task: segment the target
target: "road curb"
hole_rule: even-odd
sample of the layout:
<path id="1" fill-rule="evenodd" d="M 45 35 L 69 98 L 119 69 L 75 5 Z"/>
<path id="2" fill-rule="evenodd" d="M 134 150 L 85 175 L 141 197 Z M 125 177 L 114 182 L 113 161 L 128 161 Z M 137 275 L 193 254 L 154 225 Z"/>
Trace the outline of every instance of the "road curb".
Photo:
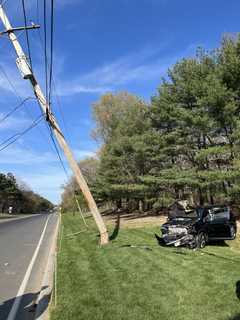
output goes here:
<path id="1" fill-rule="evenodd" d="M 34 319 L 37 320 L 45 320 L 49 319 L 49 306 L 54 283 L 54 273 L 56 257 L 56 249 L 57 245 L 58 233 L 60 222 L 60 218 L 58 215 L 58 221 L 54 233 L 52 245 L 51 245 L 47 261 L 46 268 L 44 272 L 43 279 L 41 285 L 41 290 L 39 294 L 37 299 L 36 304 L 37 305 Z"/>

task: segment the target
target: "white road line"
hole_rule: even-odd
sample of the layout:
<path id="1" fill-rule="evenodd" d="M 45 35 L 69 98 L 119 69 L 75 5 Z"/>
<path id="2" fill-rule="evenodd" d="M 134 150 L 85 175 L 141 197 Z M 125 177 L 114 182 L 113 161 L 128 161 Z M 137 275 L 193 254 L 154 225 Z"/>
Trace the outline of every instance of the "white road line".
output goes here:
<path id="1" fill-rule="evenodd" d="M 10 312 L 7 318 L 7 320 L 14 320 L 20 304 L 21 300 L 26 288 L 28 281 L 30 277 L 31 273 L 33 267 L 39 251 L 41 244 L 43 240 L 44 236 L 47 226 L 50 216 L 51 215 L 49 215 L 46 222 L 44 227 L 40 238 L 37 246 L 33 255 L 30 263 L 26 272 L 23 280 L 17 294 Z"/>

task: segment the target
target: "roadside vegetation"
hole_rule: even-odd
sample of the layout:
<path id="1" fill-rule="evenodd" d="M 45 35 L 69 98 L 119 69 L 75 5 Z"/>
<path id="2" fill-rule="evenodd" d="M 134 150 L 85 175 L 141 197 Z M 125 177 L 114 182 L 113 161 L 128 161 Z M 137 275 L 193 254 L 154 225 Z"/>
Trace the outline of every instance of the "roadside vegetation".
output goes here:
<path id="1" fill-rule="evenodd" d="M 227 37 L 223 39 L 220 47 L 212 52 L 208 52 L 203 49 L 197 49 L 195 57 L 183 59 L 170 68 L 166 77 L 161 81 L 157 93 L 151 97 L 151 102 L 147 103 L 138 97 L 126 92 L 104 94 L 93 106 L 93 117 L 95 121 L 95 128 L 92 133 L 94 138 L 101 143 L 101 147 L 96 158 L 90 158 L 79 163 L 99 205 L 109 203 L 119 208 L 142 211 L 157 210 L 166 207 L 176 199 L 187 199 L 197 205 L 221 203 L 227 203 L 238 208 L 240 196 L 240 103 L 240 38 Z M 62 206 L 65 211 L 74 209 L 73 195 L 76 194 L 83 208 L 85 204 L 73 178 L 64 188 Z"/>
<path id="2" fill-rule="evenodd" d="M 11 214 L 28 213 L 37 213 L 51 209 L 54 205 L 46 199 L 30 190 L 26 185 L 22 183 L 18 183 L 16 179 L 12 173 L 4 174 L 0 172 L 0 214 L 1 214 L 0 218 L 5 218 L 9 211 L 9 207 L 11 207 Z"/>
<path id="3" fill-rule="evenodd" d="M 90 227 L 87 231 L 82 221 L 79 214 L 63 214 L 61 243 L 59 236 L 57 279 L 57 307 L 52 304 L 51 313 L 51 320 L 84 319 L 102 320 L 119 319 L 147 320 L 151 319 L 178 320 L 235 320 L 240 319 L 240 276 L 239 272 L 240 254 L 240 241 L 239 234 L 235 241 L 230 241 L 223 245 L 213 246 L 209 245 L 204 250 L 194 251 L 182 248 L 168 248 L 159 246 L 153 234 L 159 232 L 159 222 L 155 221 L 151 224 L 134 226 L 121 229 L 117 237 L 107 246 L 97 247 L 98 236 L 91 218 L 86 219 Z M 109 227 L 113 230 L 114 226 L 112 223 Z"/>
<path id="4" fill-rule="evenodd" d="M 93 106 L 93 117 L 96 125 L 91 135 L 102 145 L 96 157 L 86 159 L 79 164 L 99 206 L 112 213 L 114 218 L 124 214 L 126 217 L 121 230 L 115 229 L 110 238 L 110 244 L 101 248 L 97 246 L 98 238 L 92 219 L 88 219 L 90 230 L 84 227 L 79 214 L 69 214 L 77 209 L 76 197 L 83 211 L 88 209 L 73 177 L 64 187 L 62 198 L 63 225 L 62 240 L 58 255 L 57 307 L 53 307 L 51 320 L 72 319 L 131 319 L 146 320 L 150 319 L 179 320 L 240 320 L 240 242 L 239 233 L 236 240 L 216 245 L 209 245 L 202 250 L 195 251 L 182 248 L 172 248 L 160 246 L 154 234 L 159 232 L 160 225 L 169 205 L 176 200 L 188 200 L 193 205 L 220 204 L 229 205 L 235 214 L 239 216 L 240 198 L 240 38 L 227 37 L 223 39 L 220 48 L 210 52 L 198 48 L 195 57 L 183 59 L 169 69 L 168 74 L 161 82 L 157 92 L 148 104 L 138 97 L 126 92 L 104 94 Z M 138 223 L 145 216 L 156 216 L 142 225 Z M 115 228 L 113 224 L 107 219 L 108 228 Z"/>

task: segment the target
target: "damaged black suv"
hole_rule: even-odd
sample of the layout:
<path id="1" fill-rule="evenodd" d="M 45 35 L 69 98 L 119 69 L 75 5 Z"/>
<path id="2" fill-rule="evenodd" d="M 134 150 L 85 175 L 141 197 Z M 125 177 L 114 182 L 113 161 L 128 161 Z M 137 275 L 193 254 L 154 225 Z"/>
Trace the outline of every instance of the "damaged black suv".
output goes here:
<path id="1" fill-rule="evenodd" d="M 207 207 L 203 207 L 180 210 L 170 210 L 167 222 L 161 226 L 161 230 L 163 242 L 167 245 L 176 245 L 174 246 L 186 245 L 192 248 L 203 248 L 208 241 L 231 240 L 235 239 L 237 230 L 236 220 L 228 206 L 209 206 Z"/>

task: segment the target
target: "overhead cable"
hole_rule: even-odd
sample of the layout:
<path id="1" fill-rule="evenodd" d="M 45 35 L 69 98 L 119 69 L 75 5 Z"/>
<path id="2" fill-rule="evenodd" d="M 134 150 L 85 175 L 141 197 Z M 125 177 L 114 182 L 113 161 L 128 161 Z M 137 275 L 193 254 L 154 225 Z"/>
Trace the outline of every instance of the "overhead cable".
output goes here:
<path id="1" fill-rule="evenodd" d="M 51 0 L 51 22 L 50 39 L 50 63 L 49 80 L 49 95 L 48 97 L 49 105 L 51 105 L 51 101 L 52 87 L 53 69 L 53 42 L 54 24 L 54 4 L 53 0 Z"/>
<path id="2" fill-rule="evenodd" d="M 0 124 L 6 120 L 8 118 L 15 112 L 23 105 L 25 104 L 25 102 L 31 99 L 35 100 L 37 98 L 32 97 L 28 97 L 22 101 L 17 105 L 10 111 L 5 115 L 1 118 L 0 119 Z"/>
<path id="3" fill-rule="evenodd" d="M 30 126 L 23 131 L 16 134 L 15 134 L 4 141 L 0 144 L 0 151 L 2 151 L 14 143 L 24 135 L 39 124 L 42 120 L 43 118 L 41 114 L 40 116 L 36 118 Z"/>
<path id="4" fill-rule="evenodd" d="M 47 21 L 46 4 L 46 0 L 44 0 L 43 16 L 44 20 L 44 51 L 45 69 L 45 94 L 47 101 L 47 105 L 48 103 L 48 70 L 47 53 Z"/>
<path id="5" fill-rule="evenodd" d="M 49 123 L 50 137 L 52 141 L 57 155 L 61 165 L 65 174 L 67 178 L 68 180 L 69 178 L 69 176 L 63 161 L 59 150 L 56 142 L 54 138 L 51 125 Z"/>
<path id="6" fill-rule="evenodd" d="M 22 0 L 22 4 L 24 19 L 25 30 L 27 43 L 28 53 L 29 60 L 31 68 L 31 70 L 33 70 L 32 65 L 32 61 L 30 48 L 29 35 L 28 36 L 27 21 L 26 13 L 25 4 L 25 0 Z"/>

